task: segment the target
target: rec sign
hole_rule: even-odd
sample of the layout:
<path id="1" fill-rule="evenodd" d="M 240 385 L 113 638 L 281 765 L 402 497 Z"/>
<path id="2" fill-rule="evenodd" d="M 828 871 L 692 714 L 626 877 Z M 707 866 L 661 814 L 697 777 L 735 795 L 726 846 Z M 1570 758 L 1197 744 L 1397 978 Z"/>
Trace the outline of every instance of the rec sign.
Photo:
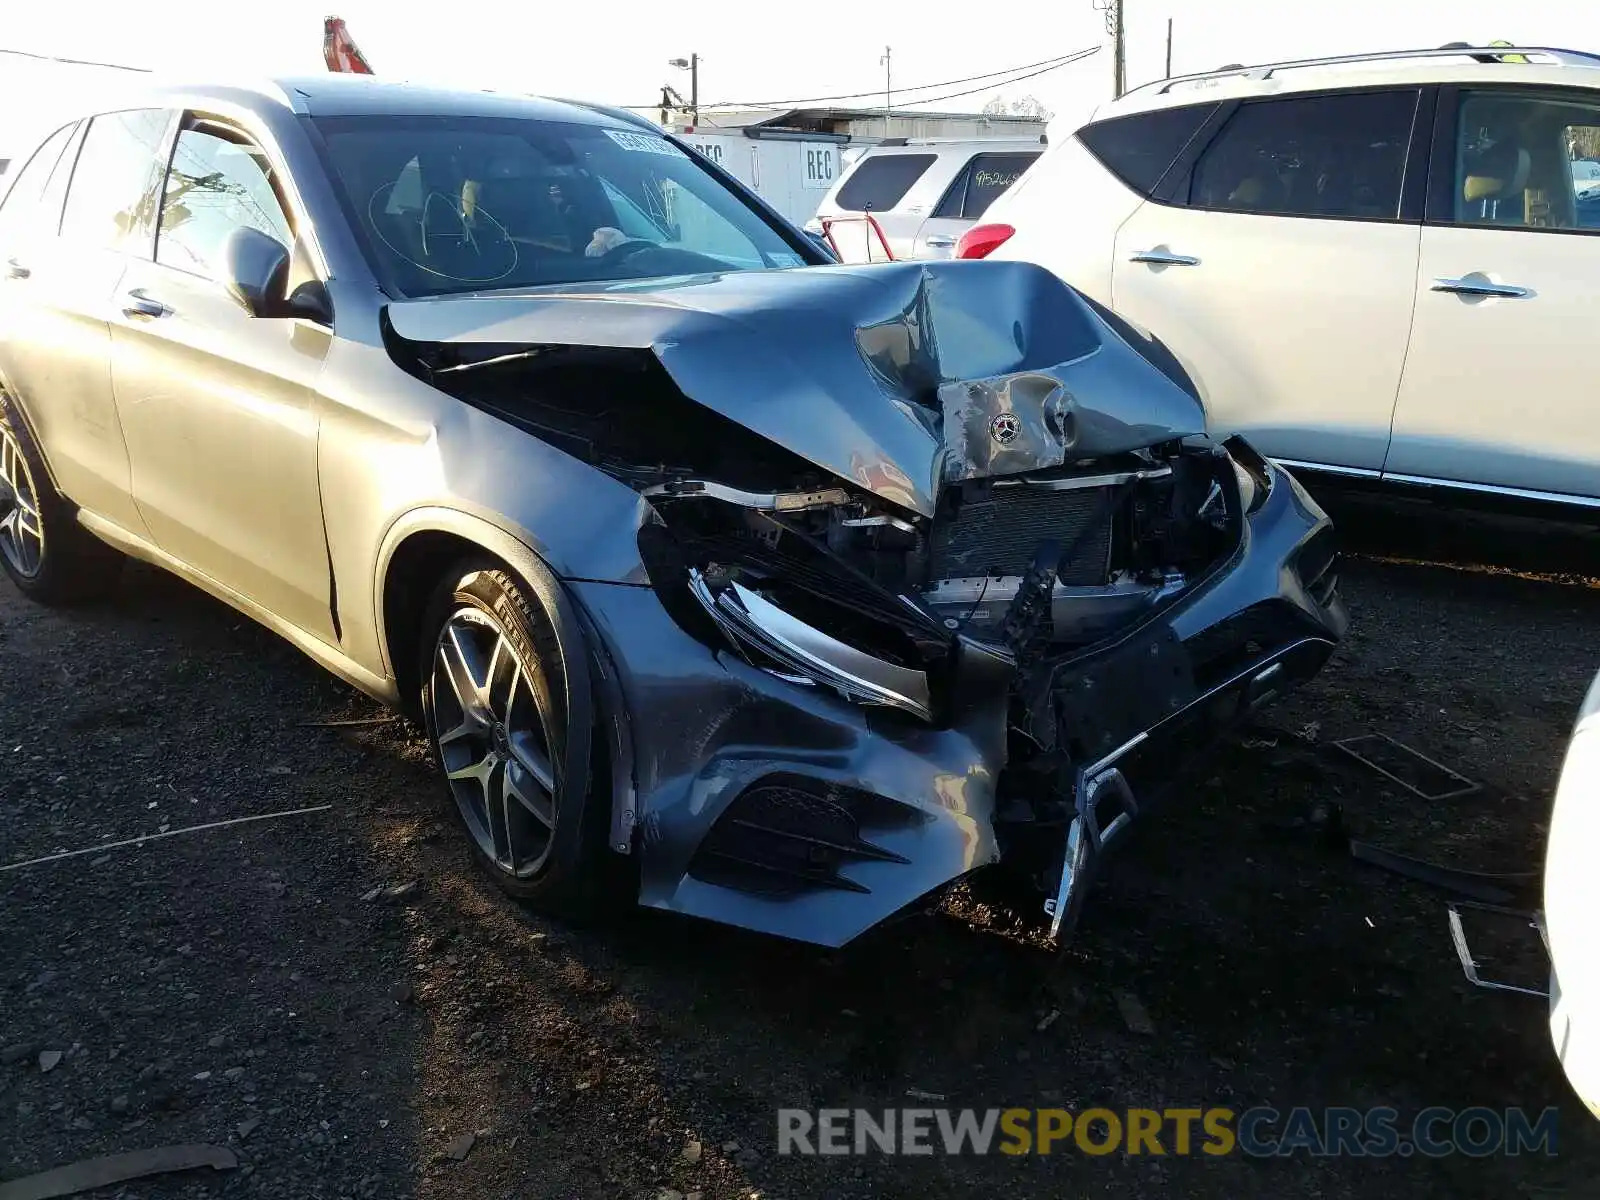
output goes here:
<path id="1" fill-rule="evenodd" d="M 830 144 L 807 143 L 802 145 L 802 180 L 805 188 L 815 190 L 826 190 L 832 186 L 835 180 L 838 167 L 837 148 Z"/>

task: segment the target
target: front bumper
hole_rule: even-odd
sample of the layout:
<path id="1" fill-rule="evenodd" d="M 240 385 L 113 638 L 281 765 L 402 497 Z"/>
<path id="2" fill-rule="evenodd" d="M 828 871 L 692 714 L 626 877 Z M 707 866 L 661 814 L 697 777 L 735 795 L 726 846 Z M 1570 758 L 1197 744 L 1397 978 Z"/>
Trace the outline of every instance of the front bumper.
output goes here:
<path id="1" fill-rule="evenodd" d="M 977 643 L 962 643 L 949 718 L 937 727 L 904 712 L 861 706 L 758 669 L 685 634 L 648 588 L 571 582 L 614 667 L 632 749 L 633 788 L 612 828 L 639 860 L 640 903 L 808 942 L 837 947 L 949 882 L 1002 858 L 995 817 L 1007 750 L 1015 667 Z M 1228 562 L 1149 627 L 1061 676 L 1056 685 L 1133 696 L 1116 717 L 1087 704 L 1082 757 L 1103 779 L 1080 771 L 1075 796 L 1109 795 L 1140 776 L 1158 763 L 1163 773 L 1194 739 L 1213 739 L 1229 721 L 1316 672 L 1345 630 L 1328 519 L 1292 478 L 1275 469 L 1273 487 L 1246 521 L 1240 544 Z M 1059 925 L 1079 902 L 1106 834 L 1125 827 L 1113 818 L 1079 828 L 1078 849 L 1064 849 L 1073 885 L 1053 908 Z M 1153 658 L 1180 664 L 1184 686 L 1156 704 L 1148 688 L 1128 688 L 1128 649 L 1157 642 L 1164 646 Z"/>

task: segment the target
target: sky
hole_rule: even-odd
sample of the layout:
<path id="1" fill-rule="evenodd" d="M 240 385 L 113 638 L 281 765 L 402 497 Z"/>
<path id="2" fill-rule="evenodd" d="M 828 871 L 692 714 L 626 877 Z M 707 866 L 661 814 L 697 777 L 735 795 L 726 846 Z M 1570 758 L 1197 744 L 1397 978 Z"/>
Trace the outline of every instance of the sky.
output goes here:
<path id="1" fill-rule="evenodd" d="M 116 62 L 202 79 L 321 72 L 322 17 L 341 15 L 377 74 L 418 81 L 559 95 L 623 105 L 650 105 L 666 83 L 688 95 L 688 76 L 666 60 L 699 53 L 702 103 L 807 99 L 867 88 L 860 105 L 881 105 L 884 73 L 879 61 L 889 46 L 894 90 L 997 71 L 1102 44 L 1101 54 L 1044 75 L 933 105 L 940 109 L 975 111 L 991 98 L 1038 97 L 1068 131 L 1110 96 L 1112 65 L 1104 19 L 1091 0 L 1008 0 L 991 8 L 950 0 L 902 4 L 770 7 L 763 19 L 749 3 L 701 0 L 692 5 L 613 0 L 595 4 L 531 4 L 524 0 L 479 0 L 461 6 L 409 0 L 284 0 L 247 4 L 218 0 L 213 14 L 152 22 L 152 7 L 66 0 L 18 3 L 0 21 L 0 48 Z M 1129 85 L 1163 75 L 1167 19 L 1173 19 L 1175 74 L 1241 62 L 1501 39 L 1600 51 L 1600 7 L 1591 0 L 1351 0 L 1315 7 L 1278 0 L 1127 0 Z M 0 157 L 18 153 L 34 138 L 52 92 L 93 90 L 120 73 L 58 66 L 0 53 Z M 897 94 L 896 107 L 964 86 Z"/>

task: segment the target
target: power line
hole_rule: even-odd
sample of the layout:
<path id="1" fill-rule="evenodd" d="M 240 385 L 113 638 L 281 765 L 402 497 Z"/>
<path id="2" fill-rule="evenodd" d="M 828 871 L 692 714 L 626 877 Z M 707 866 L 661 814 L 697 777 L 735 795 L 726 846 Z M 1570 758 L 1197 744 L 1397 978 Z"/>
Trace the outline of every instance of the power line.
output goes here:
<path id="1" fill-rule="evenodd" d="M 150 73 L 150 68 L 48 55 L 16 49 L 0 48 L 0 54 L 7 54 L 44 61 L 73 65 L 81 65 L 144 73 Z"/>
<path id="2" fill-rule="evenodd" d="M 906 102 L 911 105 L 936 103 L 988 91 L 1001 86 L 1008 86 L 1053 71 L 1091 56 L 1099 52 L 1100 47 L 1096 46 L 1079 52 L 1062 61 L 1036 71 L 1013 78 L 988 84 L 968 90 Z"/>
<path id="3" fill-rule="evenodd" d="M 1097 47 L 1091 49 L 976 75 L 895 89 L 896 97 L 906 93 L 965 84 L 1037 68 L 1053 69 L 1054 65 L 1063 65 L 1097 51 Z M 791 99 L 755 101 L 727 101 L 701 107 L 763 108 L 768 107 L 793 107 L 834 100 L 854 99 L 877 94 L 871 88 L 863 91 L 829 96 L 819 96 Z M 904 101 L 913 104 L 927 102 L 919 100 Z"/>
<path id="4" fill-rule="evenodd" d="M 1079 51 L 1069 54 L 976 75 L 895 89 L 897 95 L 968 83 L 1041 67 L 1050 69 L 1055 65 L 1063 65 L 1093 51 Z M 756 108 L 768 107 L 799 106 L 833 100 L 854 99 L 877 94 L 870 89 L 853 93 L 779 100 L 719 102 L 715 107 Z M 905 103 L 923 103 L 927 101 L 910 100 Z"/>

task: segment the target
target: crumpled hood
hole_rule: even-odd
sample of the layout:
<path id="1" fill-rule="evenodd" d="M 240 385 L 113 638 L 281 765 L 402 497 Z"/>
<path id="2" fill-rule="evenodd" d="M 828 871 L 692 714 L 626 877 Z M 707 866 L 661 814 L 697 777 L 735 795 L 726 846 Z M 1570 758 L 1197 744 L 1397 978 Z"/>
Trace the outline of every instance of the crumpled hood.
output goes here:
<path id="1" fill-rule="evenodd" d="M 943 485 L 956 480 L 1034 470 L 1125 451 L 1206 431 L 1202 405 L 1102 321 L 1076 293 L 1042 268 L 1019 262 L 936 262 L 758 271 L 400 301 L 386 309 L 395 333 L 410 341 L 649 348 L 687 397 L 895 504 L 931 516 Z"/>

